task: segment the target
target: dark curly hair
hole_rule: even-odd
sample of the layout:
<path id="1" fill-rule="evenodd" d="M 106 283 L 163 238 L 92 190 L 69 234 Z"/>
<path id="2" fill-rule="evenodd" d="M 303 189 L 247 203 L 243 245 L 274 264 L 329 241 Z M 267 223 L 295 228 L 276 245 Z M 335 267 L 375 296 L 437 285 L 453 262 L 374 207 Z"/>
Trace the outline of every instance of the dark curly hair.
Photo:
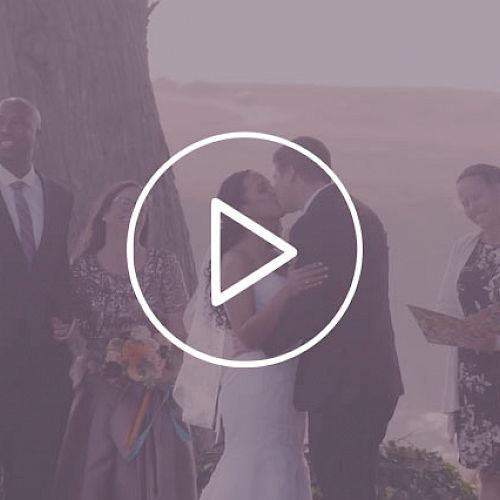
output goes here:
<path id="1" fill-rule="evenodd" d="M 224 180 L 217 194 L 217 198 L 239 211 L 246 200 L 245 195 L 245 179 L 252 170 L 243 170 L 233 174 Z M 221 220 L 221 257 L 238 242 L 243 235 L 245 230 L 241 225 L 226 217 Z M 213 307 L 213 311 L 216 316 L 216 322 L 218 326 L 230 327 L 230 323 L 223 305 L 217 307 Z M 209 298 L 211 296 L 210 283 L 210 265 L 203 271 L 206 278 L 207 288 L 206 293 Z"/>

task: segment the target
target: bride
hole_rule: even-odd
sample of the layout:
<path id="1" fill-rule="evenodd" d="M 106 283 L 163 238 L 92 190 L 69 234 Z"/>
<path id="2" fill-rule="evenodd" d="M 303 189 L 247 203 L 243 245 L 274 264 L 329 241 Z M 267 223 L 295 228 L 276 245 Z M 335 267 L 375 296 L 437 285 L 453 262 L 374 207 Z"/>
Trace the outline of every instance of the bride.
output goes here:
<path id="1" fill-rule="evenodd" d="M 199 500 L 310 500 L 312 496 L 308 469 L 304 459 L 305 413 L 296 411 L 293 404 L 293 393 L 297 358 L 275 365 L 257 368 L 234 368 L 224 369 L 186 356 L 175 389 L 175 397 L 183 408 L 185 420 L 192 424 L 210 427 L 217 423 L 223 426 L 225 439 L 224 453 Z M 205 262 L 197 291 L 189 307 L 188 344 L 209 354 L 241 360 L 262 359 L 266 357 L 260 348 L 276 326 L 289 299 L 323 283 L 327 270 L 321 263 L 308 265 L 299 269 L 289 268 L 287 272 L 271 274 L 218 308 L 213 308 L 210 302 L 210 262 Z M 280 231 L 282 211 L 271 185 L 265 177 L 253 171 L 247 170 L 233 174 L 223 182 L 218 195 L 220 199 L 276 234 Z M 230 286 L 275 257 L 274 248 L 230 219 L 223 219 L 221 233 L 221 277 L 223 290 Z"/>

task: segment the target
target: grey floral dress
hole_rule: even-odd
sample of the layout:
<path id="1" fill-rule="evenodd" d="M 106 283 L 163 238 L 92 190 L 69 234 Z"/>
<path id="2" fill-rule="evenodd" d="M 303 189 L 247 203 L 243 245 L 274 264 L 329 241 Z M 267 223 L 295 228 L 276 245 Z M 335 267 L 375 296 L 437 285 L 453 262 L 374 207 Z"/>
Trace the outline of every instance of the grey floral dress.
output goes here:
<path id="1" fill-rule="evenodd" d="M 132 459 L 125 444 L 127 436 L 144 396 L 145 387 L 128 379 L 116 384 L 111 383 L 100 375 L 92 372 L 91 367 L 103 362 L 108 344 L 112 337 L 132 326 L 149 324 L 135 296 L 128 276 L 114 275 L 102 268 L 95 254 L 86 254 L 78 259 L 72 268 L 77 307 L 80 318 L 80 332 L 83 339 L 82 353 L 76 358 L 75 364 L 83 358 L 83 376 L 75 376 L 75 395 L 60 455 L 53 496 L 53 500 L 195 500 L 195 483 L 191 444 L 178 431 L 180 424 L 172 398 L 165 405 L 165 392 L 155 389 L 151 398 L 148 420 L 153 423 L 139 452 Z M 149 249 L 144 267 L 138 274 L 141 289 L 150 307 L 160 319 L 169 313 L 180 312 L 188 301 L 180 267 L 174 254 Z"/>
<path id="2" fill-rule="evenodd" d="M 500 352 L 479 352 L 467 349 L 458 349 L 458 384 L 460 408 L 456 415 L 456 423 L 460 463 L 469 469 L 486 469 L 500 472 Z M 457 283 L 460 302 L 465 316 L 473 314 L 493 303 L 500 303 L 500 247 L 487 244 L 479 241 L 461 272 Z"/>

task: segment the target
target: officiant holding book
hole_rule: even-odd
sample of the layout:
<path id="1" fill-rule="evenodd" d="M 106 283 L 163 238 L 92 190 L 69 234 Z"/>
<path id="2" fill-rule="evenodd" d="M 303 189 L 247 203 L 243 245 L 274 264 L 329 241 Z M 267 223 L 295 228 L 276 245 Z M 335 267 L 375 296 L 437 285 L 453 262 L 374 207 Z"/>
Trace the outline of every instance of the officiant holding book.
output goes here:
<path id="1" fill-rule="evenodd" d="M 497 500 L 500 495 L 500 336 L 492 334 L 471 339 L 467 347 L 451 348 L 450 359 L 445 392 L 445 410 L 450 419 L 450 429 L 457 439 L 460 463 L 467 468 L 479 470 L 481 485 L 480 500 Z M 466 216 L 478 227 L 477 231 L 460 239 L 453 247 L 441 287 L 438 303 L 439 311 L 455 317 L 467 318 L 495 304 L 500 304 L 500 168 L 492 165 L 478 164 L 466 168 L 457 179 L 457 192 Z"/>

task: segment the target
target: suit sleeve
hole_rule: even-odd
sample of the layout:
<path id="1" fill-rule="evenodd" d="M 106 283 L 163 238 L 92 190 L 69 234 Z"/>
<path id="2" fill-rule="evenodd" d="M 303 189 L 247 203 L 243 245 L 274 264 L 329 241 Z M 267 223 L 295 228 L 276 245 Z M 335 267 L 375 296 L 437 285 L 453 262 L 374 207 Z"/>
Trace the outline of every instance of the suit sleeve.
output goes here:
<path id="1" fill-rule="evenodd" d="M 298 249 L 297 267 L 307 264 L 321 262 L 328 266 L 328 279 L 319 287 L 310 290 L 296 297 L 290 301 L 284 313 L 276 330 L 264 348 L 267 353 L 274 355 L 295 347 L 299 342 L 308 341 L 317 334 L 329 323 L 344 301 L 352 280 L 355 262 L 356 250 L 355 233 L 349 213 L 343 211 L 332 221 L 330 217 L 332 214 L 314 218 L 314 213 L 300 220 L 292 230 L 290 237 L 291 244 Z"/>
<path id="2" fill-rule="evenodd" d="M 65 321 L 70 322 L 74 314 L 74 298 L 68 252 L 68 236 L 69 224 L 71 219 L 73 203 L 73 196 L 65 191 L 61 203 L 61 209 L 63 216 L 62 221 L 63 227 L 61 233 L 61 240 L 58 245 L 58 264 L 56 267 L 56 274 L 54 284 L 54 299 L 53 304 L 54 314 Z"/>

